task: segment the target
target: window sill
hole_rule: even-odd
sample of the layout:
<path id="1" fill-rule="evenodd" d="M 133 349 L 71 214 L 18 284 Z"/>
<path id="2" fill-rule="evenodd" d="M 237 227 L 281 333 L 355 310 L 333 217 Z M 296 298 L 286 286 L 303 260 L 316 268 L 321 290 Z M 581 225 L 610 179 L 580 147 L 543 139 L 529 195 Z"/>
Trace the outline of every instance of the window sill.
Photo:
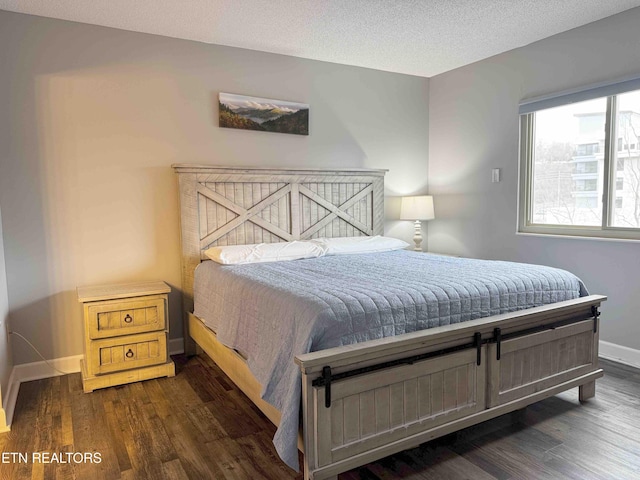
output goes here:
<path id="1" fill-rule="evenodd" d="M 568 239 L 587 240 L 617 242 L 640 242 L 640 232 L 631 234 L 635 236 L 624 237 L 608 235 L 607 236 L 603 235 L 603 231 L 594 231 L 592 229 L 588 235 L 586 232 L 564 233 L 553 231 L 549 232 L 541 231 L 517 231 L 516 235 L 522 236 L 545 237 Z"/>

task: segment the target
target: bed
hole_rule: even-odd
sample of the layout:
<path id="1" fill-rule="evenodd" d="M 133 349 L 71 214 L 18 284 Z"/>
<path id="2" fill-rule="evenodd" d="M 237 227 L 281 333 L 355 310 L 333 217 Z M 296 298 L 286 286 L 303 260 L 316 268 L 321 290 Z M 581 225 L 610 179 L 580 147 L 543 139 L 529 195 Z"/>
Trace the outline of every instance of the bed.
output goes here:
<path id="1" fill-rule="evenodd" d="M 581 402 L 595 395 L 595 380 L 603 374 L 597 363 L 599 306 L 607 298 L 600 295 L 587 295 L 541 306 L 492 315 L 482 318 L 448 324 L 296 355 L 294 360 L 299 370 L 301 417 L 300 449 L 304 452 L 304 478 L 333 478 L 344 471 L 516 409 L 577 385 Z M 324 237 L 373 236 L 383 233 L 383 170 L 359 170 L 269 169 L 176 165 L 180 189 L 181 227 L 185 321 L 185 351 L 194 354 L 196 342 L 277 426 L 291 421 L 291 404 L 282 412 L 261 398 L 262 386 L 241 354 L 223 345 L 212 330 L 193 314 L 195 269 L 204 258 L 203 251 L 213 245 L 237 245 Z"/>

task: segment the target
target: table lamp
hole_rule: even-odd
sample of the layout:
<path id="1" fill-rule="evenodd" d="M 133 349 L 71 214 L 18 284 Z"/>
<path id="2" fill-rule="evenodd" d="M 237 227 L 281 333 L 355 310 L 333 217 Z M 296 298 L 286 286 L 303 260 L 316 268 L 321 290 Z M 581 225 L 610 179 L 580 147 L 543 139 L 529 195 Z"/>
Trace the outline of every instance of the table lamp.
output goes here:
<path id="1" fill-rule="evenodd" d="M 433 197 L 430 195 L 423 195 L 419 196 L 412 196 L 402 197 L 400 217 L 401 220 L 414 220 L 415 234 L 413 239 L 415 243 L 414 251 L 422 251 L 421 242 L 422 244 L 421 225 L 421 220 L 430 220 L 435 218 L 434 212 Z"/>

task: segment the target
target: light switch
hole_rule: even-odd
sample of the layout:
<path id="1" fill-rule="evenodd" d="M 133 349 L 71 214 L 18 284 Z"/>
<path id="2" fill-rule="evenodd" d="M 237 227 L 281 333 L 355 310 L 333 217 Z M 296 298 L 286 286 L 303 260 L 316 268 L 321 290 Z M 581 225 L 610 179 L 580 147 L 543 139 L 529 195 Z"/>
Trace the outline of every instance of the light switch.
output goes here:
<path id="1" fill-rule="evenodd" d="M 496 183 L 500 182 L 500 168 L 493 168 L 492 171 L 492 183 Z"/>

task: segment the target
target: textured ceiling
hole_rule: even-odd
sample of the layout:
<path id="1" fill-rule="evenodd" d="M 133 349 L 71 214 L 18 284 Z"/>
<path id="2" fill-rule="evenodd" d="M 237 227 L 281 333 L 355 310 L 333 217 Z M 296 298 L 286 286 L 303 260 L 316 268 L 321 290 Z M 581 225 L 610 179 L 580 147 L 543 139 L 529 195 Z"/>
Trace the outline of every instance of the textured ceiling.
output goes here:
<path id="1" fill-rule="evenodd" d="M 0 0 L 0 9 L 166 36 L 402 73 L 429 77 L 597 20 L 640 5 L 639 0 L 290 0 Z"/>

